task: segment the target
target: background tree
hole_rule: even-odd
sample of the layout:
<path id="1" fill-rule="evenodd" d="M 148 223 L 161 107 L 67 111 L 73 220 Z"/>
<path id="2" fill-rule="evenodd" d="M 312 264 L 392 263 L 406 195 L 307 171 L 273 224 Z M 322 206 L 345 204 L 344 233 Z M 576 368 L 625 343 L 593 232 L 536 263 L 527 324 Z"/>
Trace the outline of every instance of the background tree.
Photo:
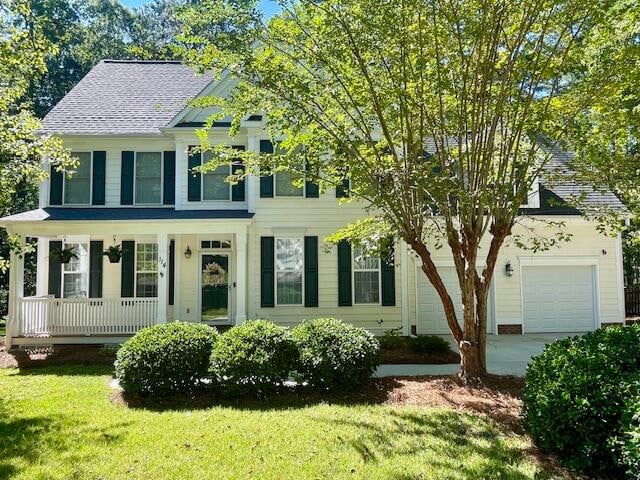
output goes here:
<path id="1" fill-rule="evenodd" d="M 329 239 L 333 242 L 345 239 L 374 246 L 390 233 L 405 241 L 422 260 L 422 270 L 440 296 L 451 332 L 461 352 L 461 378 L 476 382 L 486 371 L 487 298 L 499 251 L 519 220 L 519 211 L 554 151 L 580 131 L 572 127 L 577 117 L 615 89 L 602 89 L 602 81 L 617 83 L 620 66 L 613 57 L 606 63 L 608 71 L 592 63 L 615 44 L 628 42 L 631 27 L 616 32 L 606 27 L 619 18 L 628 19 L 638 7 L 631 1 L 535 0 L 527 2 L 463 0 L 338 0 L 282 2 L 284 12 L 263 26 L 252 1 L 230 1 L 193 4 L 185 13 L 184 56 L 200 68 L 211 70 L 216 78 L 229 73 L 239 81 L 230 99 L 214 98 L 198 103 L 219 106 L 220 115 L 232 114 L 235 129 L 245 114 L 267 111 L 272 138 L 280 140 L 277 153 L 260 159 L 246 152 L 244 174 L 256 174 L 261 169 L 286 170 L 320 183 L 322 188 L 351 180 L 351 198 L 364 202 L 369 218 L 344 228 Z M 433 251 L 446 246 L 453 260 L 461 292 L 463 318 L 457 318 L 453 301 L 432 259 Z M 513 240 L 525 248 L 544 249 L 568 237 L 557 224 L 554 233 L 523 235 Z M 223 149 L 208 168 L 231 161 Z"/>

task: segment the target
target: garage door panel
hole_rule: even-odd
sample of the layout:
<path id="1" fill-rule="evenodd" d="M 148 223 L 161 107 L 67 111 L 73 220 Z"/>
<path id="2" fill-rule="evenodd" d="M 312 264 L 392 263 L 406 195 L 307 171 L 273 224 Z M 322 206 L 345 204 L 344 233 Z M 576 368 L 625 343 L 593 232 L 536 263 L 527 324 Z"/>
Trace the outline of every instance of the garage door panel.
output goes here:
<path id="1" fill-rule="evenodd" d="M 593 266 L 533 266 L 523 268 L 522 286 L 523 298 L 524 330 L 529 333 L 564 332 L 580 332 L 593 330 L 595 321 L 595 310 L 594 279 Z"/>

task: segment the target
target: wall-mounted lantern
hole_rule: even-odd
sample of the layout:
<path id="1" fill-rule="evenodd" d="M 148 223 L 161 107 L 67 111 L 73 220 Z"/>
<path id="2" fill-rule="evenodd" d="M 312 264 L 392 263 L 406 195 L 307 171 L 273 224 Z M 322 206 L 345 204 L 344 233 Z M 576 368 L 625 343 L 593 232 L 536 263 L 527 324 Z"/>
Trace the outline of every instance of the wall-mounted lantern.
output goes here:
<path id="1" fill-rule="evenodd" d="M 509 277 L 513 276 L 514 270 L 512 265 L 510 261 L 507 261 L 506 265 L 505 263 L 505 274 Z"/>
<path id="2" fill-rule="evenodd" d="M 185 258 L 187 259 L 191 258 L 192 254 L 192 252 L 189 246 L 188 245 L 184 253 Z"/>

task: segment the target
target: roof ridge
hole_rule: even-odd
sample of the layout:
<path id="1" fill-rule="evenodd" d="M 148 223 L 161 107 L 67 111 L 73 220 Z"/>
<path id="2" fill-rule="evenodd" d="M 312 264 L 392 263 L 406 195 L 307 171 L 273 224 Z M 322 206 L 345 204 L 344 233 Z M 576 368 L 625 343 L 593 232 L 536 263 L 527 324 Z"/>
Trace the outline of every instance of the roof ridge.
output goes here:
<path id="1" fill-rule="evenodd" d="M 126 59 L 122 60 L 118 59 L 103 59 L 100 63 L 120 63 L 143 64 L 183 64 L 183 62 L 179 60 L 168 60 L 170 59 L 162 60 L 155 60 L 133 59 Z"/>

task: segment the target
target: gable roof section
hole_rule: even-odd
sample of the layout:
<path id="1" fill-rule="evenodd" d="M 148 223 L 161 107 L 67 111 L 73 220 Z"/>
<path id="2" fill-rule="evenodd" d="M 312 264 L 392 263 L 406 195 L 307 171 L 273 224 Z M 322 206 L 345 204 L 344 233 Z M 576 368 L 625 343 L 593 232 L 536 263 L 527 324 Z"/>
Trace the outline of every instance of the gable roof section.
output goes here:
<path id="1" fill-rule="evenodd" d="M 191 68 L 176 61 L 135 61 L 103 60 L 94 67 L 46 116 L 43 121 L 43 133 L 70 135 L 161 135 L 160 128 L 165 126 L 184 109 L 188 101 L 195 97 L 213 81 L 209 75 L 197 76 Z"/>

